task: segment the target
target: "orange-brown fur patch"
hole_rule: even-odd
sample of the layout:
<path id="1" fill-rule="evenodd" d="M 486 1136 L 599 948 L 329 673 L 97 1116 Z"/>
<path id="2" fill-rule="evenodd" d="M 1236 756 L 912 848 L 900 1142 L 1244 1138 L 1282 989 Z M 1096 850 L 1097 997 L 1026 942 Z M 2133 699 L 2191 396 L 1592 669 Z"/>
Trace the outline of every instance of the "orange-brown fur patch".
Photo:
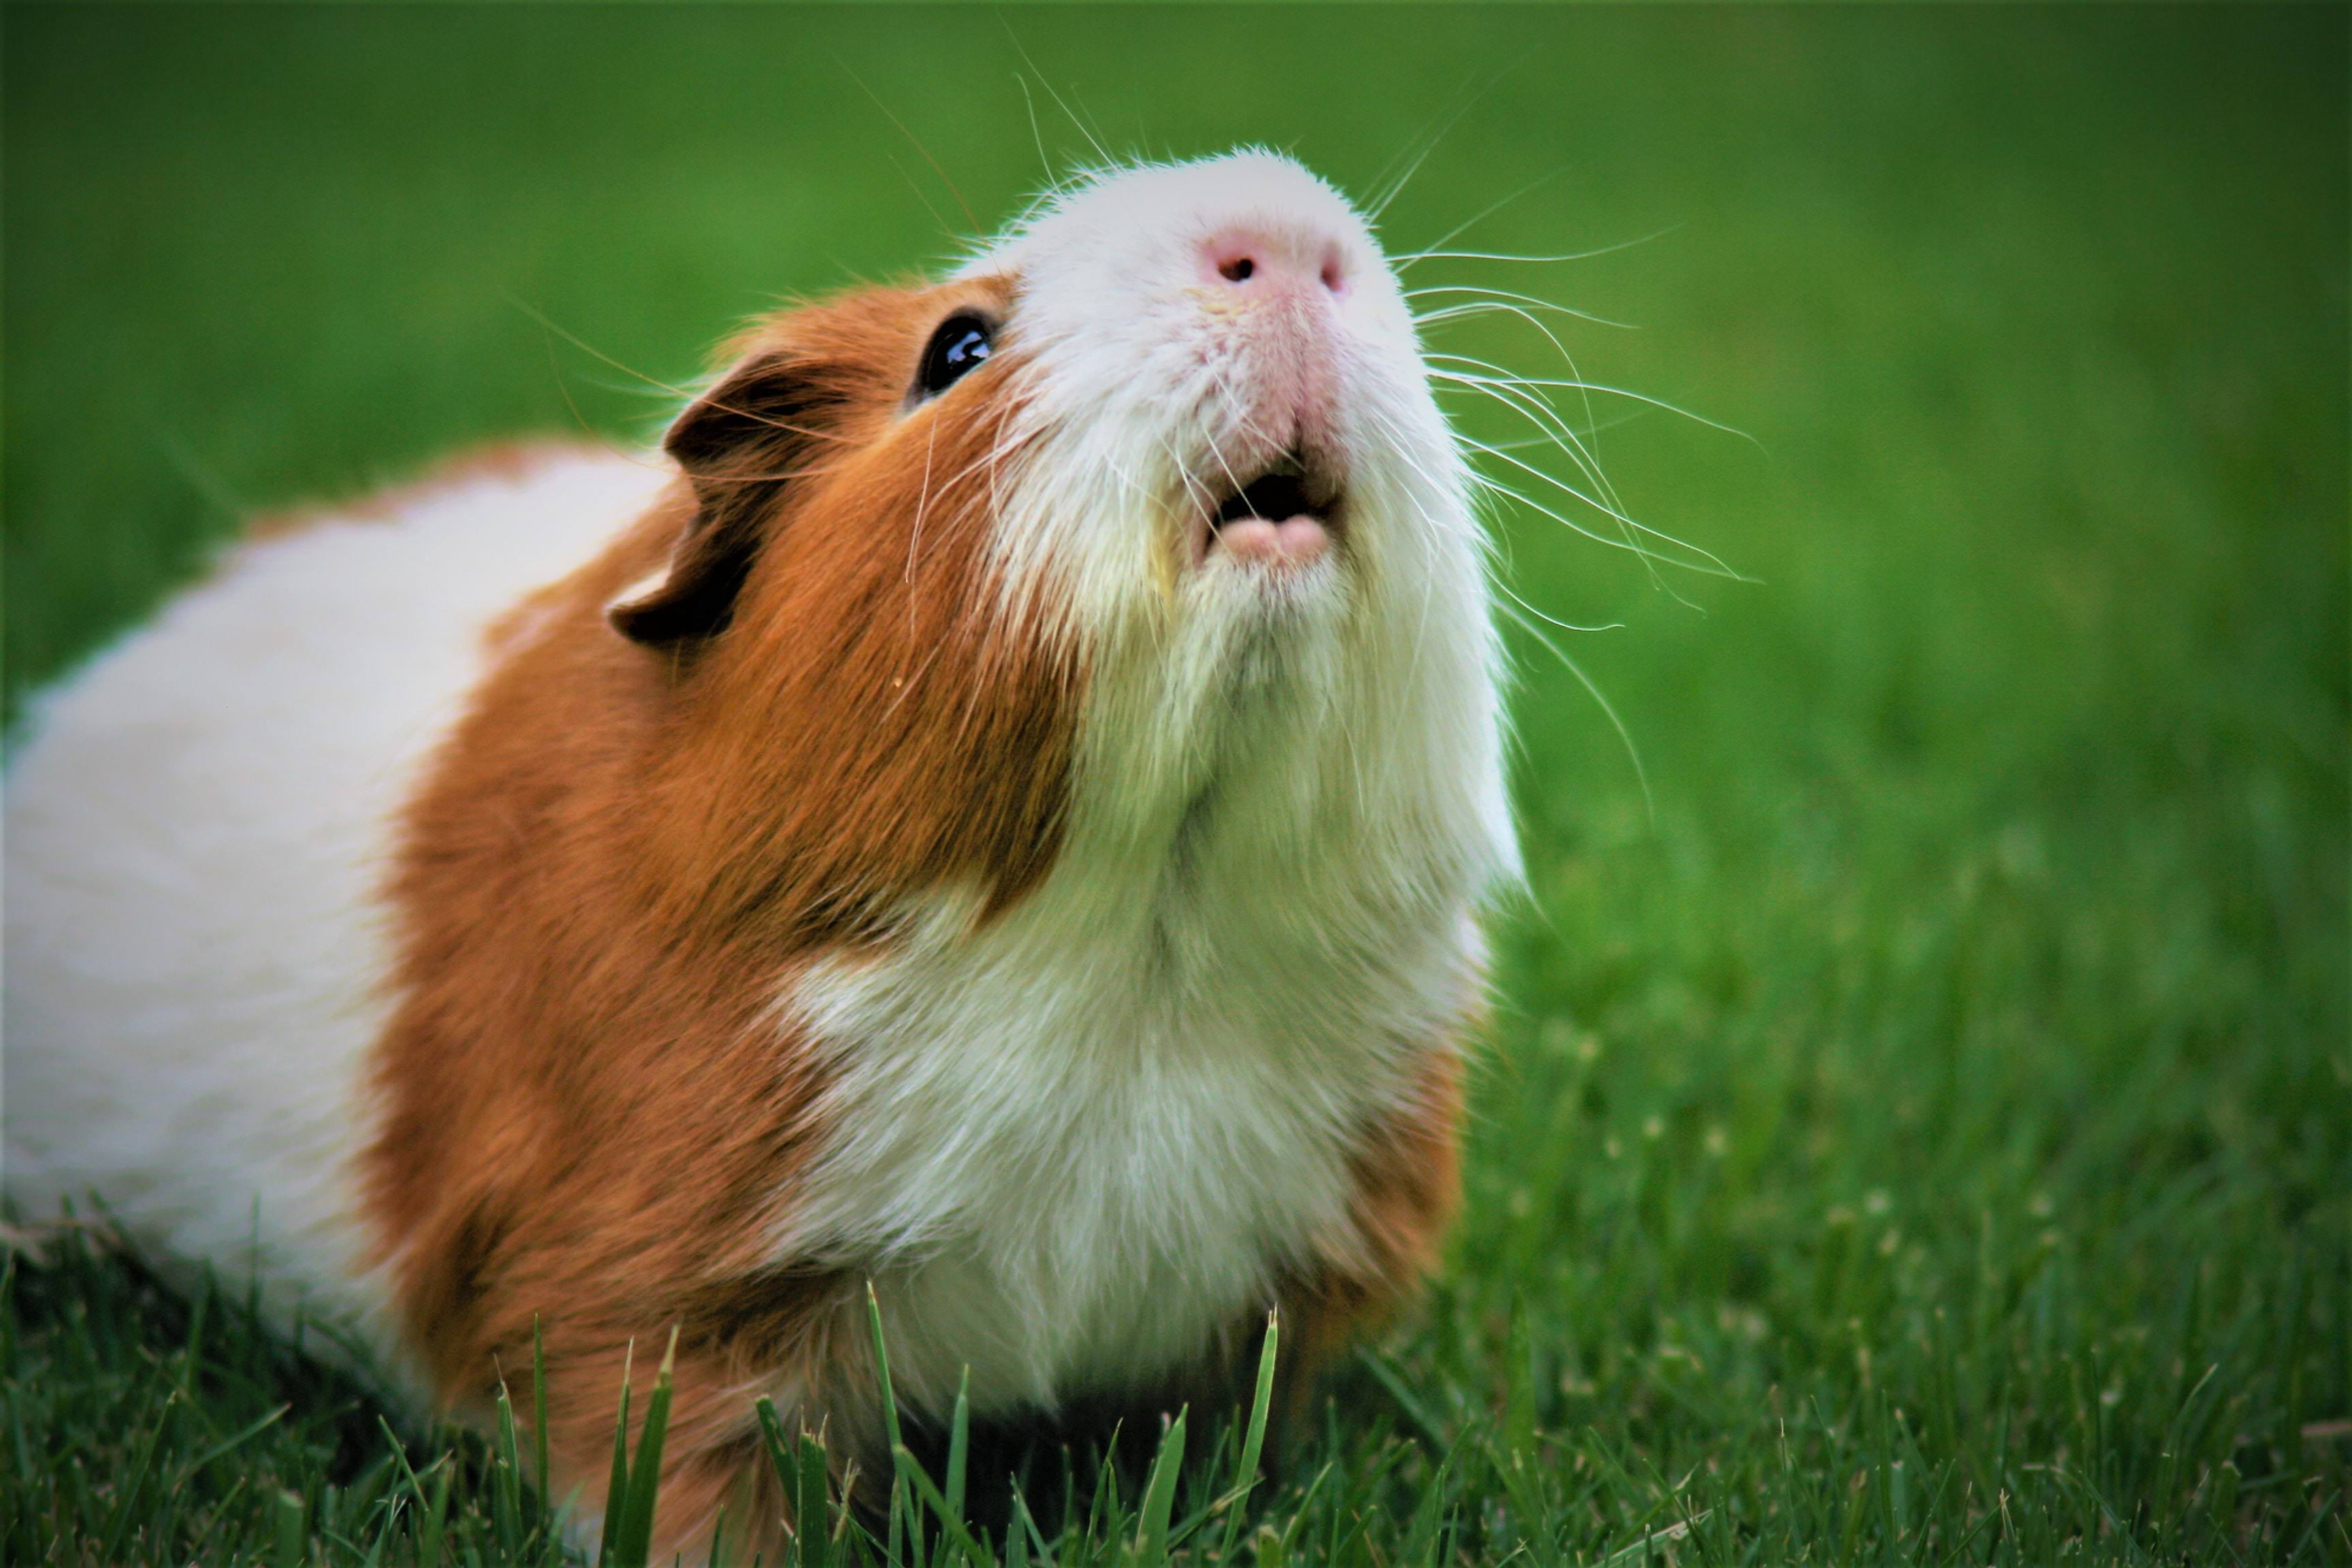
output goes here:
<path id="1" fill-rule="evenodd" d="M 1299 1415 L 1316 1380 L 1341 1352 L 1387 1326 L 1436 1265 L 1447 1225 L 1460 1202 L 1459 1133 L 1463 1111 L 1460 1060 L 1452 1049 L 1428 1051 L 1397 1112 L 1362 1132 L 1350 1157 L 1352 1234 L 1337 1240 L 1318 1267 L 1297 1272 L 1281 1283 L 1277 1294 L 1286 1323 L 1280 1407 L 1293 1418 Z"/>
<path id="2" fill-rule="evenodd" d="M 661 1538 L 669 1541 L 743 1479 L 752 1384 L 804 1375 L 820 1386 L 845 1359 L 824 1343 L 856 1282 L 780 1264 L 768 1241 L 816 1140 L 821 1069 L 775 1007 L 789 975 L 820 951 L 887 939 L 897 900 L 926 889 L 964 886 L 1001 908 L 1045 874 L 1059 843 L 1081 670 L 1067 649 L 1003 613 L 984 553 L 998 435 L 1019 367 L 1003 355 L 923 408 L 905 405 L 928 332 L 955 308 L 1003 306 L 1002 281 L 871 292 L 782 314 L 739 345 L 742 371 L 684 417 L 671 443 L 688 472 L 595 563 L 516 607 L 489 638 L 490 668 L 407 813 L 388 891 L 396 923 L 395 1013 L 371 1064 L 383 1121 L 364 1161 L 372 1214 L 395 1274 L 398 1308 L 443 1400 L 462 1406 L 528 1376 L 535 1322 L 545 1337 L 554 1495 L 593 1479 L 607 1458 L 621 1365 L 634 1342 L 641 1388 L 672 1326 L 681 1333 Z M 606 607 L 649 576 L 691 573 L 718 527 L 755 532 L 721 629 L 650 647 L 615 631 Z"/>

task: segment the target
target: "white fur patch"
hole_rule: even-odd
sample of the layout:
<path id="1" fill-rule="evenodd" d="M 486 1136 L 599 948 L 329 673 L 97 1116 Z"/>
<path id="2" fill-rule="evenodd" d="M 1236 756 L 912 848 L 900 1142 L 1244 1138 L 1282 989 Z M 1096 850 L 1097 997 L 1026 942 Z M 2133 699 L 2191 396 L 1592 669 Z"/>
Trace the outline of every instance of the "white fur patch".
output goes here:
<path id="1" fill-rule="evenodd" d="M 27 1218 L 47 1218 L 95 1190 L 142 1241 L 181 1263 L 209 1259 L 232 1279 L 257 1267 L 271 1312 L 282 1324 L 296 1306 L 388 1348 L 381 1283 L 365 1272 L 352 1168 L 372 1126 L 361 1095 L 360 1067 L 389 1009 L 378 988 L 389 958 L 378 900 L 394 816 L 481 672 L 484 627 L 521 595 L 581 564 L 650 500 L 664 474 L 619 458 L 562 456 L 525 475 L 427 493 L 395 518 L 324 521 L 231 552 L 214 574 L 42 697 L 5 784 L 5 1173 L 7 1194 Z"/>
<path id="2" fill-rule="evenodd" d="M 969 1364 L 975 1408 L 1034 1405 L 1141 1384 L 1194 1357 L 1265 1299 L 1274 1270 L 1349 1244 L 1349 1140 L 1386 1109 L 1474 1002 L 1481 953 L 1470 910 L 1517 862 L 1501 778 L 1498 696 L 1479 541 L 1454 450 L 1422 374 L 1408 314 L 1367 230 L 1339 197 L 1287 160 L 1260 154 L 1121 174 L 1058 199 L 971 271 L 1018 268 L 1021 286 L 1008 336 L 1028 357 L 1018 471 L 1003 489 L 994 542 L 1015 597 L 1060 615 L 1090 666 L 1068 838 L 1046 882 L 977 931 L 970 899 L 932 900 L 907 951 L 886 961 L 824 965 L 791 989 L 786 1005 L 826 1040 L 837 1078 L 826 1121 L 839 1131 L 778 1248 L 877 1274 L 901 1391 L 937 1408 Z M 1248 441 L 1247 360 L 1196 280 L 1199 239 L 1238 224 L 1304 228 L 1349 257 L 1356 284 L 1335 309 L 1349 512 L 1343 548 L 1300 570 L 1274 574 L 1213 552 L 1197 571 L 1168 570 L 1174 527 L 1230 443 Z"/>

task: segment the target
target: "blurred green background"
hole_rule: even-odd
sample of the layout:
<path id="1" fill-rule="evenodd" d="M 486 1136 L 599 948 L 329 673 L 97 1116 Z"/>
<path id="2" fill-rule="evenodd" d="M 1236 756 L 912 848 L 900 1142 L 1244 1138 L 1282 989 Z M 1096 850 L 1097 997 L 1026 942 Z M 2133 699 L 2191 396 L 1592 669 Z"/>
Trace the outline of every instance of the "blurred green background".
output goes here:
<path id="1" fill-rule="evenodd" d="M 196 569 L 248 513 L 410 474 L 437 453 L 530 431 L 648 439 L 672 405 L 602 357 L 674 384 L 737 321 L 782 297 L 898 274 L 948 255 L 1090 153 L 1189 155 L 1246 141 L 1290 150 L 1359 194 L 1445 129 L 1380 225 L 1391 250 L 1580 251 L 1659 237 L 1559 266 L 1426 261 L 1409 276 L 1520 290 L 1635 326 L 1556 321 L 1590 380 L 1665 399 L 1749 433 L 1754 444 L 1624 399 L 1599 398 L 1597 445 L 1616 489 L 1642 519 L 1721 555 L 1752 582 L 1666 574 L 1517 508 L 1497 512 L 1512 589 L 1544 613 L 1622 629 L 1561 637 L 1638 745 L 1654 808 L 1609 721 L 1551 654 L 1515 631 L 1518 789 L 1533 895 L 1501 920 L 1495 1050 L 1483 1070 L 1469 1208 L 1448 1280 L 1392 1366 L 1424 1436 L 1486 1415 L 1548 1455 L 1561 1478 L 1605 1448 L 1626 1478 L 1570 1508 L 1511 1495 L 1505 1517 L 1598 1544 L 1628 1526 L 1645 1486 L 1725 1518 L 1802 1517 L 1793 1442 L 1823 1518 L 1933 1490 L 1950 1543 L 2005 1490 L 2017 1514 L 2139 1543 L 2164 1521 L 2210 1517 L 2213 1542 L 2351 1552 L 2314 1521 L 2346 1469 L 2326 1422 L 2352 1415 L 2352 1051 L 2347 1050 L 2347 14 L 2340 8 L 838 9 L 13 7 L 5 14 L 7 689 L 14 700 Z M 1432 328 L 1432 342 L 1534 375 L 1566 375 L 1554 347 L 1505 318 Z M 1454 399 L 1464 426 L 1494 441 L 1526 426 L 1477 398 Z M 1861 1527 L 1918 1546 L 1890 1504 Z"/>

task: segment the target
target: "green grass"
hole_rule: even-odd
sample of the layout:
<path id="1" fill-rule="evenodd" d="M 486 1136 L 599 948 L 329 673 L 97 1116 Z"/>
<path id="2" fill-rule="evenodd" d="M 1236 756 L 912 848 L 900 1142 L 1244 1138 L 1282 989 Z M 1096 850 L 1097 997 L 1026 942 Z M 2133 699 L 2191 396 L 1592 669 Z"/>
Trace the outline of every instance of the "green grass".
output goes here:
<path id="1" fill-rule="evenodd" d="M 1467 1211 L 1426 1310 L 1349 1374 L 1241 1528 L 1183 1528 L 1232 1484 L 1239 1438 L 1219 1413 L 1193 1412 L 1183 1475 L 1139 1521 L 1141 1477 L 992 1549 L 1056 1561 L 1299 1563 L 2352 1562 L 2352 1016 L 2347 1016 L 2347 27 L 2342 9 L 786 12 L 726 8 L 15 9 L 5 14 L 7 678 L 17 695 L 150 605 L 247 510 L 356 489 L 472 438 L 522 430 L 650 432 L 663 400 L 541 329 L 534 311 L 646 375 L 679 380 L 730 322 L 775 296 L 897 271 L 949 249 L 961 204 L 888 117 L 920 137 L 985 224 L 1010 211 L 1051 157 L 1085 150 L 1047 82 L 1120 151 L 1280 142 L 1355 190 L 1468 100 L 1383 224 L 1410 250 L 1527 186 L 1464 237 L 1482 249 L 1557 251 L 1665 236 L 1572 266 L 1426 262 L 1412 279 L 1524 289 L 1641 328 L 1558 324 L 1582 370 L 1740 426 L 1763 448 L 1653 411 L 1599 437 L 1611 478 L 1642 518 L 1716 552 L 1755 582 L 1665 575 L 1517 508 L 1496 519 L 1514 591 L 1559 619 L 1623 629 L 1559 638 L 1627 721 L 1651 788 L 1577 679 L 1517 633 L 1517 787 L 1531 895 L 1498 918 L 1497 1013 L 1475 1100 Z M 235 1281 L 190 1303 L 127 1259 L 71 1246 L 12 1264 L 0 1326 L 0 1553 L 12 1563 L 411 1563 L 438 1489 L 446 1561 L 544 1560 L 511 1456 L 478 1437 L 386 1430 L 362 1386 L 253 1330 Z M 1490 319 L 1447 326 L 1444 346 L 1547 375 L 1558 358 L 1526 328 Z M 1525 433 L 1474 399 L 1460 415 L 1485 439 Z"/>

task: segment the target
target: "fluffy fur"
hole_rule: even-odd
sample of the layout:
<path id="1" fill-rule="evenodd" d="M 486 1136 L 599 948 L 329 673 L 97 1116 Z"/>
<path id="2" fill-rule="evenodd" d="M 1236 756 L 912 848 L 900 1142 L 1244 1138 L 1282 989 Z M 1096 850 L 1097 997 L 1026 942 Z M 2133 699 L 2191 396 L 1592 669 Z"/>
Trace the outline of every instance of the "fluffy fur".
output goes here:
<path id="1" fill-rule="evenodd" d="M 295 1307 L 361 1328 L 404 1369 L 357 1207 L 356 1150 L 370 1122 L 359 1084 L 386 1014 L 383 881 L 398 810 L 481 672 L 486 629 L 520 597 L 593 556 L 667 478 L 632 461 L 547 452 L 507 475 L 419 490 L 397 514 L 274 528 L 35 704 L 6 780 L 5 1124 L 7 1194 L 26 1216 L 46 1217 L 93 1193 L 164 1258 L 257 1271 L 269 1307 L 284 1321 Z"/>
<path id="2" fill-rule="evenodd" d="M 1281 1303 L 1311 1362 L 1379 1320 L 1428 1267 L 1453 1196 L 1459 1040 L 1479 1001 L 1478 898 L 1514 870 L 1479 537 L 1401 297 L 1369 231 L 1340 197 L 1284 158 L 1247 154 L 1108 174 L 1064 191 L 939 286 L 864 290 L 755 328 L 650 464 L 587 456 L 256 543 L 44 701 L 8 785 L 8 1192 L 34 1215 L 89 1188 L 174 1257 L 240 1261 L 250 1239 L 275 1295 L 352 1325 L 442 1405 L 473 1407 L 544 1331 L 557 1495 L 597 1473 L 622 1360 L 678 1329 L 678 1394 L 660 1535 L 686 1547 L 721 1503 L 771 1534 L 787 1523 L 751 1458 L 757 1393 L 878 1468 L 857 1310 L 873 1281 L 909 1411 L 938 1413 L 968 1367 L 976 1412 L 1014 1423 L 1213 1390 L 1255 1320 Z M 1339 487 L 1328 550 L 1274 563 L 1217 544 L 1216 503 L 1287 454 Z M 911 395 L 929 333 L 959 310 L 992 322 L 995 354 L 939 397 Z"/>

